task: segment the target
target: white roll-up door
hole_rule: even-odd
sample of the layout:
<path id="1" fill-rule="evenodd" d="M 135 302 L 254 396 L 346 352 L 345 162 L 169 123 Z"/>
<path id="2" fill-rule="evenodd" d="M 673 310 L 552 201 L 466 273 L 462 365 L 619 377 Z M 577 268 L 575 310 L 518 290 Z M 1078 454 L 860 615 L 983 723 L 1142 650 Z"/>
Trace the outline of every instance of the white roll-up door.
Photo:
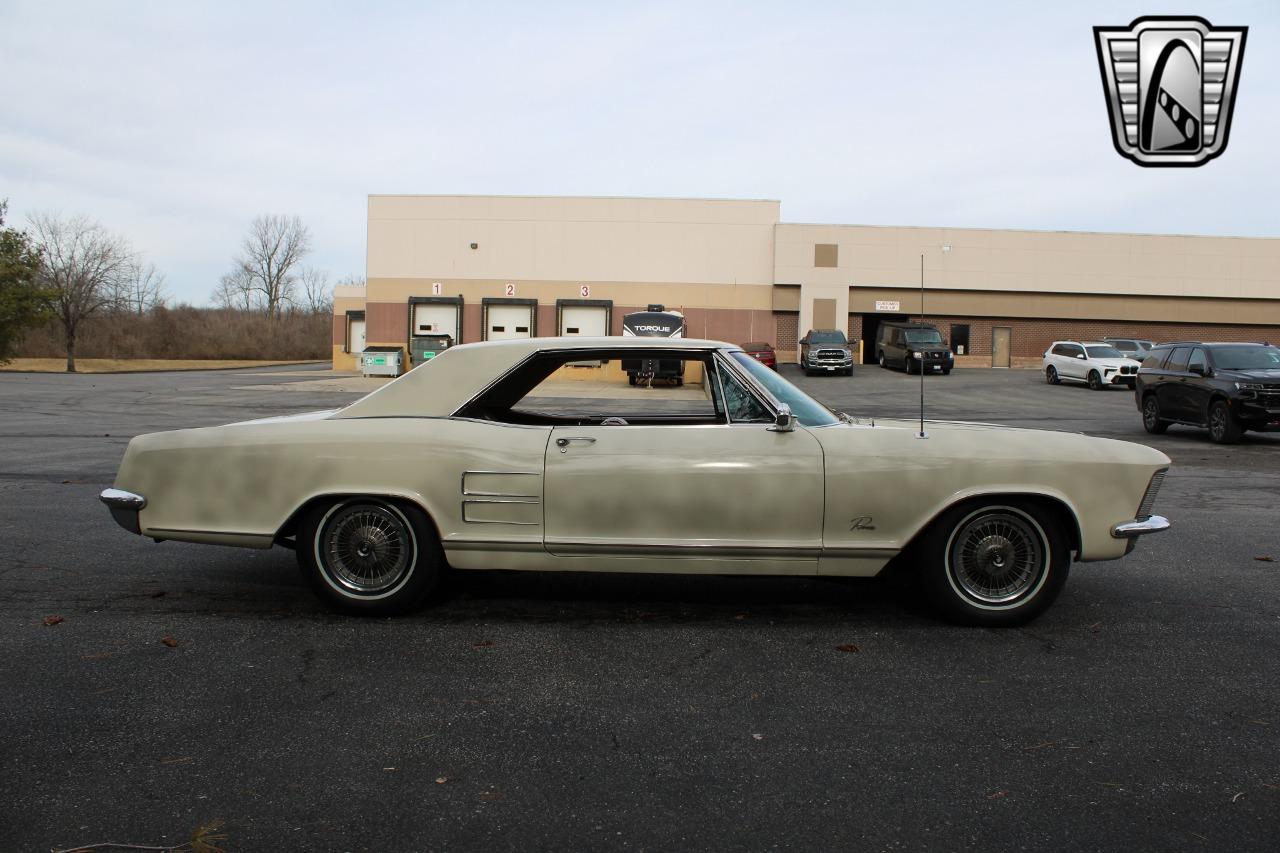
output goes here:
<path id="1" fill-rule="evenodd" d="M 413 309 L 413 335 L 437 334 L 446 334 L 451 336 L 456 343 L 459 339 L 458 332 L 458 306 L 454 304 L 414 304 Z"/>
<path id="2" fill-rule="evenodd" d="M 492 304 L 487 306 L 486 340 L 499 340 L 531 337 L 533 324 L 533 305 L 500 305 Z"/>
<path id="3" fill-rule="evenodd" d="M 566 336 L 601 337 L 608 335 L 608 309 L 603 306 L 574 306 L 564 305 L 561 311 L 560 322 L 561 326 L 559 333 Z"/>

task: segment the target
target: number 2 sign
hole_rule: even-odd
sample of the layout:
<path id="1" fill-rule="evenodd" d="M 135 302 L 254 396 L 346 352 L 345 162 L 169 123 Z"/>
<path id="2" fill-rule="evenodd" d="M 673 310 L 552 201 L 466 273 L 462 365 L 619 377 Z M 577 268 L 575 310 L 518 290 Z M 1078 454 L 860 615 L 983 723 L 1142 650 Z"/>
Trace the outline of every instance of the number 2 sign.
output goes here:
<path id="1" fill-rule="evenodd" d="M 505 294 L 507 297 L 511 297 L 515 296 L 516 292 L 516 288 L 515 284 L 510 282 L 505 285 Z"/>

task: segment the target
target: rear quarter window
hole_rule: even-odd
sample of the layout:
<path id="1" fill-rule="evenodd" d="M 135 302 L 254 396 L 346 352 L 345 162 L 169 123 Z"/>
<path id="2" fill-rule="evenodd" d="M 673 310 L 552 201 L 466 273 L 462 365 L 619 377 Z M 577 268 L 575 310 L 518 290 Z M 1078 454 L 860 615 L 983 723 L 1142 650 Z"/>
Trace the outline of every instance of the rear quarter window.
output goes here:
<path id="1" fill-rule="evenodd" d="M 1168 352 L 1168 350 L 1157 350 L 1148 354 L 1142 362 L 1141 367 L 1145 369 L 1155 369 L 1159 368 Z"/>

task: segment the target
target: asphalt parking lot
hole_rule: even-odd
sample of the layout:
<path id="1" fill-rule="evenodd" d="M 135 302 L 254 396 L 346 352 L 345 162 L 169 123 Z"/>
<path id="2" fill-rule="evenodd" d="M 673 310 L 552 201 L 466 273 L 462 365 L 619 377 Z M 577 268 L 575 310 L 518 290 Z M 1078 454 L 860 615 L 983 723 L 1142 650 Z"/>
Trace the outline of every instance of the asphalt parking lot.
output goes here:
<path id="1" fill-rule="evenodd" d="M 117 528 L 95 496 L 110 483 L 128 438 L 138 433 L 337 406 L 354 398 L 347 392 L 280 389 L 314 375 L 298 370 L 95 376 L 0 374 L 0 686 L 0 849 L 49 850 L 99 842 L 175 845 L 216 821 L 224 849 L 419 850 L 433 849 L 1274 850 L 1280 822 L 1280 435 L 1248 435 L 1238 447 L 1213 446 L 1204 432 L 1173 426 L 1165 436 L 1146 436 L 1129 392 L 1046 386 L 1036 371 L 963 370 L 926 380 L 929 416 L 1071 430 L 1152 444 L 1175 460 L 1156 509 L 1175 525 L 1120 562 L 1077 565 L 1060 601 L 1031 627 L 997 632 L 939 624 L 897 587 L 878 581 L 484 574 L 456 578 L 441 605 L 406 619 L 360 620 L 330 615 L 302 584 L 288 550 L 261 552 L 144 541 Z M 863 417 L 915 416 L 918 379 L 862 366 L 852 378 L 803 377 L 787 366 L 783 372 L 824 401 Z"/>

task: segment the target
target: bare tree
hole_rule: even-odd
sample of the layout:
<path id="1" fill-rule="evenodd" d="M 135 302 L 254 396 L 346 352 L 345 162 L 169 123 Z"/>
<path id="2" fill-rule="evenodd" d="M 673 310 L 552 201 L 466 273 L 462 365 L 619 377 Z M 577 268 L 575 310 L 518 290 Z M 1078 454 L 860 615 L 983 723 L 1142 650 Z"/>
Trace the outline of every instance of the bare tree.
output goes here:
<path id="1" fill-rule="evenodd" d="M 99 224 L 81 215 L 65 219 L 48 212 L 30 216 L 34 240 L 41 250 L 40 274 L 44 285 L 53 295 L 53 305 L 64 332 L 68 372 L 75 372 L 75 348 L 77 331 L 82 321 L 110 306 L 121 281 L 128 278 L 135 264 L 135 256 L 124 238 L 109 232 Z"/>
<path id="2" fill-rule="evenodd" d="M 231 271 L 223 275 L 220 279 L 212 294 L 212 301 L 219 307 L 242 310 L 247 312 L 253 310 L 256 294 L 251 274 L 244 266 L 238 266 Z"/>
<path id="3" fill-rule="evenodd" d="M 303 306 L 309 313 L 330 313 L 332 309 L 332 289 L 328 280 L 328 273 L 310 266 L 302 269 L 299 280 L 301 286 L 303 301 Z"/>
<path id="4" fill-rule="evenodd" d="M 291 301 L 296 283 L 294 269 L 311 248 L 310 231 L 298 216 L 261 215 L 254 219 L 241 247 L 241 254 L 235 261 L 236 267 L 248 274 L 254 290 L 260 293 L 268 316 L 274 319 L 279 317 L 283 306 Z"/>
<path id="5" fill-rule="evenodd" d="M 366 279 L 362 276 L 349 274 L 338 280 L 335 286 L 353 286 L 362 288 L 366 286 Z"/>
<path id="6" fill-rule="evenodd" d="M 152 263 L 143 264 L 140 260 L 134 263 L 128 275 L 122 278 L 113 289 L 113 306 L 118 312 L 142 315 L 152 309 L 165 303 L 165 275 Z"/>

